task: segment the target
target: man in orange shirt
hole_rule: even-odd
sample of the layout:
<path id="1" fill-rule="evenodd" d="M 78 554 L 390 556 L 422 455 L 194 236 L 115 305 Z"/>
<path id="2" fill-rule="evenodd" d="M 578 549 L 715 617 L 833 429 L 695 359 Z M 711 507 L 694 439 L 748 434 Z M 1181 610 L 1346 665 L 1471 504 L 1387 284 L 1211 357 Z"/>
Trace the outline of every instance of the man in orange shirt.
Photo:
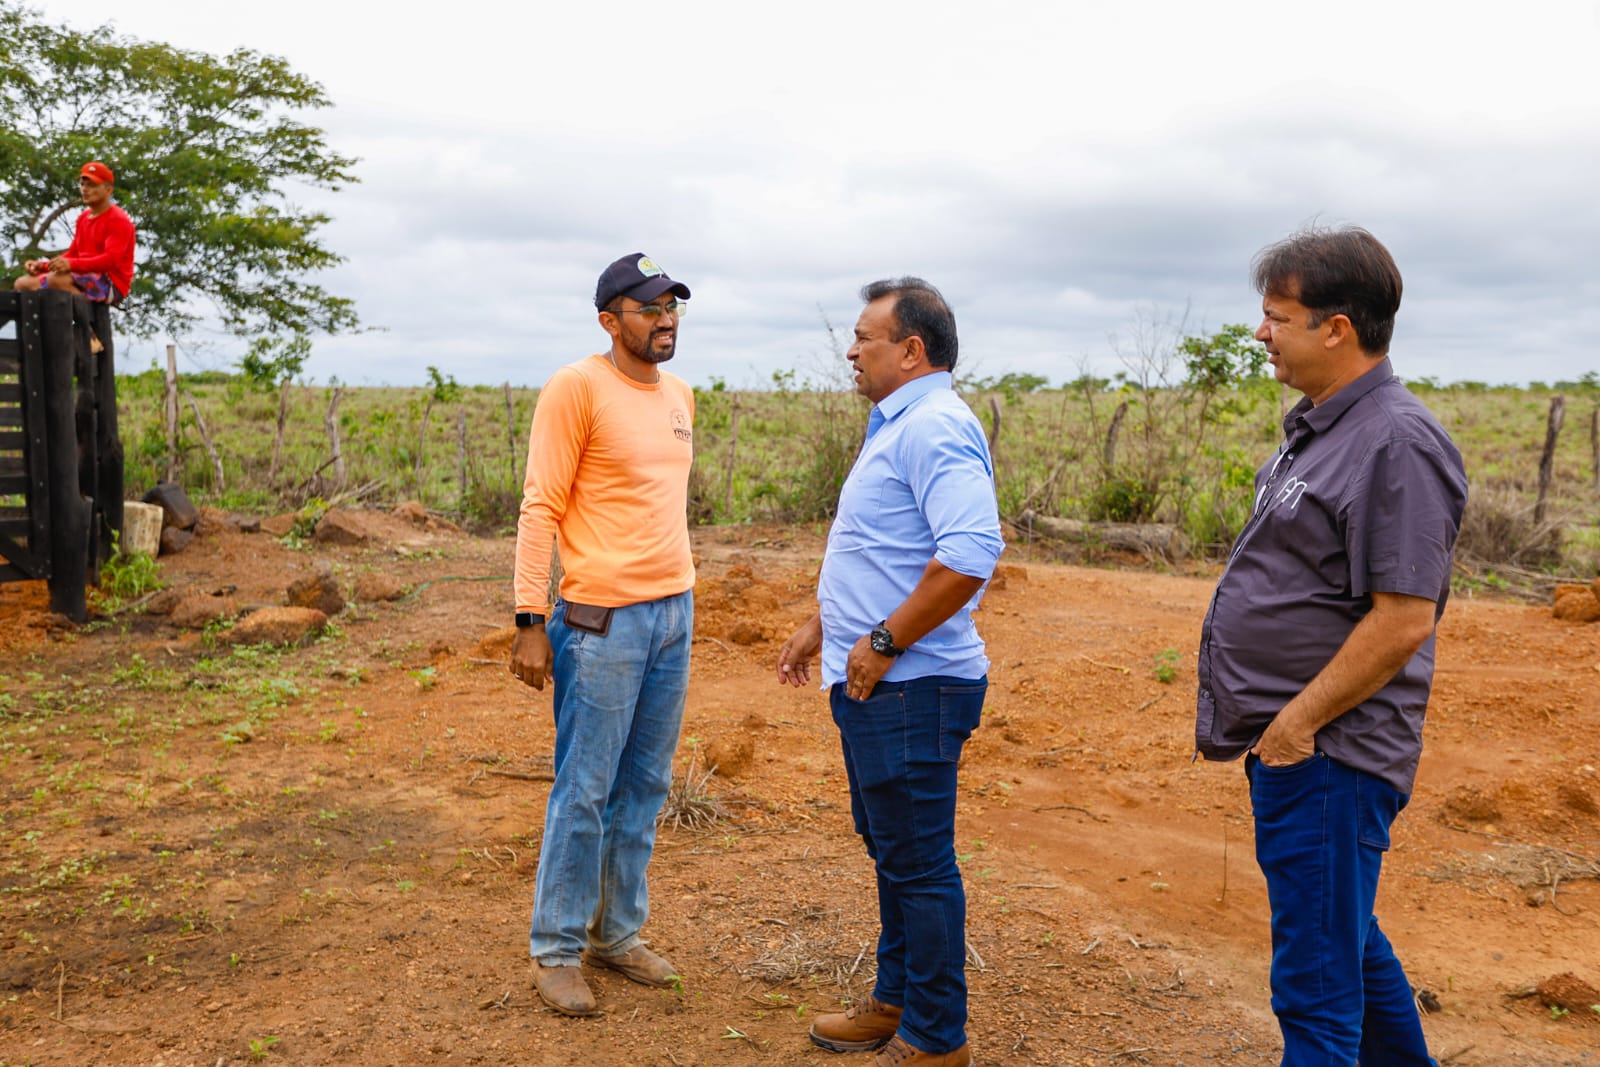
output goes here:
<path id="1" fill-rule="evenodd" d="M 641 252 L 614 261 L 599 277 L 594 304 L 611 348 L 558 370 L 541 393 L 534 413 L 518 532 L 514 587 L 517 631 L 511 654 L 511 673 L 535 690 L 554 680 L 555 776 L 547 806 L 530 935 L 535 989 L 547 1005 L 568 1016 L 594 1015 L 598 1006 L 578 964 L 609 968 L 645 985 L 672 986 L 676 968 L 645 946 L 639 935 L 649 910 L 645 872 L 653 850 L 656 819 L 669 787 L 687 688 L 695 577 L 687 529 L 687 487 L 692 458 L 693 390 L 660 366 L 672 358 L 689 291 Z M 552 547 L 558 547 L 564 569 L 556 602 L 547 603 Z"/>
<path id="2" fill-rule="evenodd" d="M 68 291 L 97 302 L 119 304 L 127 295 L 134 274 L 135 226 L 126 212 L 112 201 L 114 174 L 103 162 L 91 161 L 81 168 L 79 191 L 86 208 L 76 220 L 74 239 L 67 250 L 54 258 L 36 260 L 25 264 L 29 273 L 15 280 L 14 289 L 21 291 L 48 289 Z"/>

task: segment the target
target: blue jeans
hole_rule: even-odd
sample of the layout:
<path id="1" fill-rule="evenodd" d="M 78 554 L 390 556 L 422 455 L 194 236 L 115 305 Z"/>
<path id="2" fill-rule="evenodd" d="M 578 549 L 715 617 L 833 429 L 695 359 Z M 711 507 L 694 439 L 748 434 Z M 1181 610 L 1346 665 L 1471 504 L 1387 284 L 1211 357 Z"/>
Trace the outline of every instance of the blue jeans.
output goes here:
<path id="1" fill-rule="evenodd" d="M 563 604 L 555 605 L 546 626 L 552 647 L 555 727 L 554 780 L 548 800 L 530 933 L 530 954 L 545 965 L 576 965 L 585 946 L 604 956 L 621 955 L 636 946 L 649 909 L 645 874 L 655 840 L 656 818 L 670 786 L 672 761 L 682 722 L 688 679 L 693 616 L 692 591 L 615 609 L 608 634 L 601 636 L 566 626 Z"/>
<path id="2" fill-rule="evenodd" d="M 964 742 L 979 722 L 988 681 L 933 676 L 899 683 L 879 683 L 865 702 L 849 698 L 840 683 L 830 687 L 830 706 L 840 732 L 855 827 L 875 864 L 881 928 L 874 997 L 904 1009 L 898 1033 L 919 1050 L 935 1053 L 951 1052 L 966 1043 L 965 895 L 953 848 L 957 765 Z"/>
<path id="3" fill-rule="evenodd" d="M 1256 855 L 1266 879 L 1271 912 L 1272 959 L 1270 976 L 1272 1003 L 1284 1037 L 1283 1067 L 1422 1067 L 1432 1066 L 1408 979 L 1373 914 L 1382 858 L 1390 843 L 1390 825 L 1409 799 L 1387 782 L 1318 754 L 1289 767 L 1271 768 L 1249 755 L 1245 762 L 1256 826 Z"/>

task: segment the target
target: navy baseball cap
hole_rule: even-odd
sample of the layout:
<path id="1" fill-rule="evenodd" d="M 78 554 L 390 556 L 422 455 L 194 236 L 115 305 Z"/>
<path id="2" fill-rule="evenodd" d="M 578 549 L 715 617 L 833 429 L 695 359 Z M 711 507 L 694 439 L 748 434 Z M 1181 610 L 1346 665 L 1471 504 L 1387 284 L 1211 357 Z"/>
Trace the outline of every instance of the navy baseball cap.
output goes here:
<path id="1" fill-rule="evenodd" d="M 609 265 L 599 276 L 595 297 L 595 307 L 603 311 L 617 296 L 624 296 L 642 303 L 650 301 L 670 290 L 682 299 L 689 299 L 691 294 L 687 286 L 670 278 L 661 267 L 641 251 L 622 257 Z"/>

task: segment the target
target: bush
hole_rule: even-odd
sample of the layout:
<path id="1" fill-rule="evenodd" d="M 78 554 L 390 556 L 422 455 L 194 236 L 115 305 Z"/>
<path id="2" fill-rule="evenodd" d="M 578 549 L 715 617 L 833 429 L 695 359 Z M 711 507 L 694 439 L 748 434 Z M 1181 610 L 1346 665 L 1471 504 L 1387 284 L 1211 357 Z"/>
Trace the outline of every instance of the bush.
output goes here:
<path id="1" fill-rule="evenodd" d="M 1468 498 L 1456 547 L 1457 557 L 1486 564 L 1541 569 L 1560 566 L 1563 556 L 1563 521 L 1534 522 L 1532 505 L 1523 502 L 1514 488 L 1500 483 L 1485 483 L 1473 487 Z"/>
<path id="2" fill-rule="evenodd" d="M 1136 523 L 1148 521 L 1153 514 L 1157 504 L 1157 494 L 1142 481 L 1130 477 L 1108 476 L 1093 492 L 1088 502 L 1089 521 Z"/>

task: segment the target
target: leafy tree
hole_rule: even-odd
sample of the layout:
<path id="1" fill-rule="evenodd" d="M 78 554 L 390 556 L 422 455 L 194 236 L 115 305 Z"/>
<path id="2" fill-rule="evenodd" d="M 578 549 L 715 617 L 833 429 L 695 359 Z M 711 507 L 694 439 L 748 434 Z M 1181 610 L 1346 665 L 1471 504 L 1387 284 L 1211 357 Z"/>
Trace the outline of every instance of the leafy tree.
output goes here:
<path id="1" fill-rule="evenodd" d="M 360 322 L 351 301 L 328 293 L 308 277 L 341 261 L 318 236 L 329 216 L 293 205 L 288 190 L 296 185 L 335 190 L 355 181 L 352 159 L 330 149 L 321 130 L 297 120 L 296 114 L 330 104 L 320 85 L 294 72 L 283 60 L 244 49 L 218 57 L 124 36 L 110 24 L 87 32 L 49 24 L 14 0 L 0 0 L 0 260 L 0 285 L 19 274 L 21 260 L 67 247 L 79 202 L 75 194 L 78 169 L 86 159 L 103 159 L 117 175 L 117 197 L 139 226 L 137 273 L 120 325 L 133 334 L 186 333 L 206 312 L 204 297 L 224 326 L 235 333 L 355 330 Z"/>

